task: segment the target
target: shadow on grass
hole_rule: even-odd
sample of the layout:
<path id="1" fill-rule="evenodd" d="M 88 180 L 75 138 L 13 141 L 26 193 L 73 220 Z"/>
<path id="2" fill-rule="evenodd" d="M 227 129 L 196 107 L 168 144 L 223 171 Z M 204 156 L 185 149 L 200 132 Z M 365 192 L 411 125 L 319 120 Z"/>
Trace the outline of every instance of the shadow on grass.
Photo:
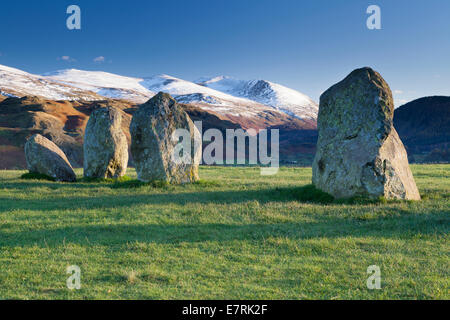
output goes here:
<path id="1" fill-rule="evenodd" d="M 32 179 L 30 180 L 25 179 L 20 182 L 16 182 L 16 179 L 10 179 L 12 180 L 5 179 L 0 182 L 0 187 L 4 189 L 13 189 L 24 190 L 34 188 L 44 187 L 56 190 L 60 190 L 64 192 L 70 188 L 72 193 L 74 189 L 89 189 L 98 188 L 100 184 L 98 183 L 83 183 L 78 181 L 70 183 L 64 182 L 56 182 L 41 180 Z"/>
<path id="2" fill-rule="evenodd" d="M 107 183 L 105 184 L 114 183 L 123 183 L 134 180 L 128 176 L 124 175 L 124 176 L 116 178 L 97 178 L 83 177 L 79 179 L 77 179 L 77 182 L 86 183 Z"/>
<path id="3" fill-rule="evenodd" d="M 380 217 L 366 221 L 362 221 L 356 218 L 341 219 L 330 217 L 312 222 L 262 224 L 221 224 L 209 223 L 187 224 L 130 224 L 71 226 L 53 229 L 37 230 L 18 232 L 2 232 L 0 239 L 0 247 L 7 246 L 23 246 L 58 247 L 69 244 L 116 246 L 128 245 L 134 242 L 147 243 L 170 244 L 189 243 L 215 241 L 219 242 L 234 241 L 259 241 L 274 237 L 286 239 L 309 239 L 353 237 L 374 237 L 404 239 L 409 239 L 416 234 L 427 235 L 442 235 L 448 233 L 448 219 L 444 213 L 430 215 L 401 215 L 393 217 Z"/>
<path id="4" fill-rule="evenodd" d="M 47 175 L 33 172 L 29 172 L 22 174 L 20 177 L 20 179 L 27 180 L 39 180 L 56 181 L 54 178 Z"/>
<path id="5" fill-rule="evenodd" d="M 101 184 L 101 186 L 108 186 L 112 188 L 139 188 L 145 186 L 150 188 L 147 193 L 134 194 L 126 193 L 122 194 L 90 196 L 59 197 L 57 192 L 47 201 L 40 199 L 15 199 L 0 197 L 0 213 L 15 210 L 50 211 L 63 209 L 68 210 L 84 209 L 89 210 L 125 207 L 129 208 L 136 205 L 147 204 L 161 205 L 168 204 L 182 205 L 197 204 L 223 204 L 244 203 L 252 201 L 257 201 L 261 203 L 297 201 L 304 203 L 323 205 L 345 205 L 382 204 L 386 202 L 379 199 L 354 198 L 338 200 L 310 185 L 298 187 L 283 187 L 259 189 L 222 191 L 218 190 L 206 191 L 210 184 L 203 182 L 187 186 L 172 186 L 162 182 L 153 182 L 147 183 L 131 181 L 118 182 L 107 184 Z M 57 189 L 64 194 L 64 184 L 39 183 L 39 185 Z M 184 187 L 197 189 L 188 193 Z M 70 194 L 75 192 L 71 189 Z"/>
<path id="6" fill-rule="evenodd" d="M 171 186 L 176 187 L 178 186 L 174 184 L 172 185 L 164 181 L 156 181 L 144 182 L 125 176 L 116 179 L 88 178 L 83 177 L 72 183 L 64 182 L 58 182 L 54 179 L 46 175 L 25 173 L 20 177 L 22 181 L 18 182 L 16 178 L 7 179 L 1 180 L 1 188 L 6 189 L 20 189 L 20 190 L 32 188 L 45 187 L 53 189 L 61 189 L 62 191 L 65 189 L 92 189 L 100 187 L 108 187 L 112 189 L 132 189 L 149 187 L 152 188 L 163 188 Z M 191 184 L 193 185 L 205 187 L 219 186 L 221 185 L 218 181 L 212 180 L 200 180 Z"/>
<path id="7" fill-rule="evenodd" d="M 137 180 L 130 180 L 132 179 L 125 181 L 115 181 L 110 187 L 113 189 L 131 189 L 144 187 L 159 188 L 165 188 L 169 186 L 170 184 L 164 181 L 156 181 L 144 182 Z"/>
<path id="8" fill-rule="evenodd" d="M 216 191 L 210 192 L 195 192 L 190 195 L 185 193 L 181 194 L 176 192 L 176 188 L 192 185 L 202 188 L 215 187 L 222 185 L 218 181 L 210 180 L 200 180 L 191 184 L 180 185 L 170 184 L 164 181 L 159 181 L 143 182 L 126 176 L 116 179 L 110 179 L 84 178 L 78 179 L 76 183 L 44 182 L 40 181 L 28 182 L 4 182 L 1 186 L 5 189 L 22 189 L 41 187 L 46 187 L 51 189 L 63 191 L 67 188 L 76 189 L 85 189 L 103 187 L 108 187 L 112 189 L 136 189 L 140 188 L 171 189 L 173 196 L 165 202 L 184 203 L 183 199 L 197 201 L 201 203 L 205 203 L 212 202 L 204 195 L 211 193 L 214 202 L 220 202 L 221 198 L 230 200 L 227 203 L 242 202 L 249 200 L 256 200 L 264 202 L 277 201 L 298 201 L 300 202 L 324 205 L 333 204 L 353 205 L 376 204 L 382 204 L 400 202 L 406 202 L 403 200 L 388 200 L 383 197 L 375 198 L 370 198 L 362 196 L 358 196 L 342 199 L 336 199 L 332 196 L 316 188 L 312 184 L 296 187 L 279 187 L 272 189 L 251 190 L 237 191 L 221 191 L 225 197 L 217 197 Z M 47 176 L 34 176 L 37 174 L 24 174 L 21 179 L 40 179 L 49 180 Z M 248 195 L 248 199 L 241 199 L 241 197 L 228 197 L 227 194 L 237 194 L 242 192 Z M 442 195 L 422 195 L 423 199 L 435 199 L 442 198 Z M 64 198 L 64 202 L 72 199 Z M 91 204 L 93 199 L 89 198 Z M 151 193 L 149 196 L 151 201 Z M 1 205 L 0 212 L 2 212 Z"/>

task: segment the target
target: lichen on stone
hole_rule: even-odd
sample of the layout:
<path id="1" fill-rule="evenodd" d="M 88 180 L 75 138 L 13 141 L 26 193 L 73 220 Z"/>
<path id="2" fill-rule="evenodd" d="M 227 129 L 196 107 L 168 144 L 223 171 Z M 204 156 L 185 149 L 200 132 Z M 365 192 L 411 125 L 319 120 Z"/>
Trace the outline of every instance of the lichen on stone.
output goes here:
<path id="1" fill-rule="evenodd" d="M 420 196 L 408 163 L 406 151 L 393 125 L 394 104 L 391 91 L 388 85 L 379 73 L 369 68 L 363 68 L 352 71 L 347 77 L 324 92 L 320 98 L 320 103 L 318 121 L 318 130 L 319 134 L 316 153 L 313 165 L 313 185 L 337 198 L 347 198 L 355 196 L 367 196 L 373 198 L 384 197 L 388 199 L 404 199 L 419 200 Z"/>

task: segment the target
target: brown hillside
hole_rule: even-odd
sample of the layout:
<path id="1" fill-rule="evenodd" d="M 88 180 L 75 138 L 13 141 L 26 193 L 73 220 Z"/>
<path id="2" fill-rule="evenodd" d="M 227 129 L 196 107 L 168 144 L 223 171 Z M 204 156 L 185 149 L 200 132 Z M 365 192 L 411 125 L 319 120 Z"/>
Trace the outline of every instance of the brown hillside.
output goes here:
<path id="1" fill-rule="evenodd" d="M 129 125 L 134 111 L 139 106 L 123 100 L 108 100 L 91 102 L 75 101 L 56 101 L 44 99 L 37 97 L 26 96 L 21 98 L 8 98 L 0 97 L 0 169 L 25 168 L 24 144 L 31 135 L 39 133 L 50 139 L 63 150 L 74 167 L 83 167 L 83 140 L 84 132 L 89 116 L 94 109 L 102 106 L 111 105 L 123 111 L 123 130 L 130 144 L 131 140 L 129 130 Z M 202 121 L 203 131 L 213 127 L 225 133 L 225 129 L 250 128 L 258 129 L 267 128 L 273 128 L 280 129 L 280 154 L 282 158 L 291 159 L 306 154 L 310 156 L 314 151 L 314 135 L 308 134 L 310 130 L 314 131 L 317 124 L 313 121 L 306 121 L 288 116 L 275 111 L 256 118 L 225 116 L 209 110 L 202 109 L 202 105 L 181 105 L 194 121 Z M 289 142 L 295 140 L 295 145 Z"/>
<path id="2" fill-rule="evenodd" d="M 39 133 L 47 137 L 60 147 L 66 154 L 73 167 L 82 167 L 83 159 L 82 146 L 83 142 L 84 130 L 90 114 L 94 109 L 106 104 L 115 106 L 122 110 L 132 107 L 128 102 L 110 100 L 94 102 L 62 101 L 55 101 L 32 97 L 25 97 L 21 98 L 4 98 L 0 103 L 0 169 L 13 168 L 22 168 L 26 167 L 23 148 L 26 141 L 31 135 Z M 123 112 L 124 119 L 123 124 L 125 133 L 130 140 L 128 129 L 131 118 L 129 114 Z"/>

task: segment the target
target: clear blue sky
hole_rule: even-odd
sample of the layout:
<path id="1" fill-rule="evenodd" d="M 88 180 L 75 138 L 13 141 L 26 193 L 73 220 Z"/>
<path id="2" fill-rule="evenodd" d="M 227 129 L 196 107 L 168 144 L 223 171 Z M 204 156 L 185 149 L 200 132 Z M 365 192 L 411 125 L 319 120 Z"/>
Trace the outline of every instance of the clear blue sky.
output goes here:
<path id="1" fill-rule="evenodd" d="M 382 74 L 395 93 L 397 103 L 428 95 L 450 95 L 450 0 L 411 1 L 407 0 L 308 0 L 140 0 L 115 1 L 93 0 L 53 0 L 27 1 L 2 1 L 0 25 L 0 63 L 37 74 L 67 68 L 105 71 L 132 76 L 146 76 L 163 73 L 193 81 L 202 76 L 227 75 L 244 79 L 265 79 L 291 87 L 309 95 L 317 101 L 321 93 L 357 67 L 371 66 Z M 66 28 L 66 7 L 71 4 L 80 5 L 82 12 L 82 30 L 72 32 Z M 382 18 L 382 30 L 367 30 L 366 25 L 366 8 L 372 4 L 380 5 Z M 94 62 L 95 57 L 104 57 L 105 62 Z"/>

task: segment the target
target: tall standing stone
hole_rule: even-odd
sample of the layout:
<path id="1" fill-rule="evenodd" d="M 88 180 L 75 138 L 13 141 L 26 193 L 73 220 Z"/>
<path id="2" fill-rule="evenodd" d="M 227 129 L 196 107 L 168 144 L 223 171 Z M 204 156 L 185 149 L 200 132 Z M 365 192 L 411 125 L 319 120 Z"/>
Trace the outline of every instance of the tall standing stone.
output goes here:
<path id="1" fill-rule="evenodd" d="M 46 175 L 53 178 L 58 181 L 72 182 L 76 181 L 76 176 L 71 165 L 63 151 L 58 146 L 48 139 L 39 134 L 35 134 L 26 141 L 25 148 L 25 154 L 28 170 L 33 173 L 38 173 Z"/>
<path id="2" fill-rule="evenodd" d="M 85 132 L 84 143 L 84 176 L 90 178 L 117 178 L 125 175 L 128 162 L 128 145 L 126 137 L 121 128 L 122 119 L 122 115 L 120 111 L 112 107 L 102 107 L 93 111 L 88 121 Z"/>
<path id="3" fill-rule="evenodd" d="M 198 170 L 199 156 L 201 153 L 201 148 L 195 148 L 199 143 L 200 135 L 197 129 L 187 114 L 177 102 L 168 94 L 160 92 L 140 107 L 134 114 L 130 126 L 131 142 L 131 152 L 138 177 L 142 181 L 151 181 L 160 180 L 172 183 L 183 183 L 198 181 Z M 177 129 L 184 129 L 189 135 L 191 150 L 185 150 L 191 160 L 182 162 L 174 161 L 174 156 L 176 153 L 176 147 L 179 142 L 174 139 L 173 135 Z"/>
<path id="4" fill-rule="evenodd" d="M 330 88 L 321 95 L 318 119 L 318 127 L 319 135 L 316 154 L 313 164 L 313 185 L 337 198 L 345 198 L 355 196 L 367 196 L 373 198 L 383 196 L 388 199 L 401 199 L 420 200 L 420 195 L 409 167 L 406 151 L 393 125 L 394 105 L 391 90 L 380 74 L 369 68 L 362 68 L 353 71 L 343 80 Z"/>

